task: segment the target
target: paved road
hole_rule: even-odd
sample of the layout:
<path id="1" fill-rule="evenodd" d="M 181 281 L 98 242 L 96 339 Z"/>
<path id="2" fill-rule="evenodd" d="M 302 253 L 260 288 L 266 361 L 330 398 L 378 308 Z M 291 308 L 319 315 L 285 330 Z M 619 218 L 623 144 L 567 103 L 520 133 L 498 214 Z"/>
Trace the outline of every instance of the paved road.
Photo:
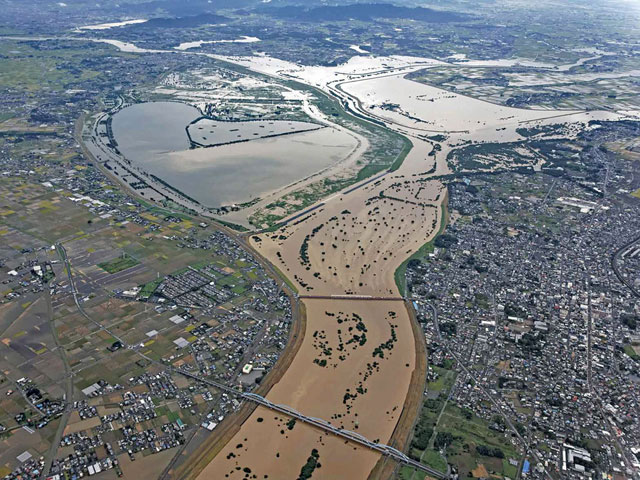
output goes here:
<path id="1" fill-rule="evenodd" d="M 58 427 L 52 440 L 51 446 L 45 457 L 45 464 L 43 470 L 43 477 L 46 478 L 49 474 L 51 467 L 56 455 L 58 447 L 62 438 L 63 434 L 72 412 L 71 406 L 74 399 L 74 391 L 73 376 L 71 368 L 67 358 L 65 349 L 60 343 L 54 323 L 52 306 L 50 293 L 47 290 L 45 297 L 47 303 L 50 326 L 55 345 L 63 363 L 65 374 L 64 379 L 65 399 L 66 403 L 64 412 L 60 419 Z"/>

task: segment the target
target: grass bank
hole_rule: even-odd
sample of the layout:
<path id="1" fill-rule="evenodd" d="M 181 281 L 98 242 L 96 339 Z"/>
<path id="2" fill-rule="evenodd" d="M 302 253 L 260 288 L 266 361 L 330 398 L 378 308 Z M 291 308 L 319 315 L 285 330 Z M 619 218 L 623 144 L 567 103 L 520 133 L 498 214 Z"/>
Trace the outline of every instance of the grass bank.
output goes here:
<path id="1" fill-rule="evenodd" d="M 406 278 L 405 276 L 408 263 L 414 259 L 421 259 L 425 257 L 434 250 L 434 243 L 436 239 L 445 229 L 449 221 L 448 202 L 448 191 L 442 201 L 442 215 L 439 229 L 432 239 L 421 247 L 412 255 L 403 262 L 394 273 L 394 279 L 399 292 L 403 297 L 406 293 Z"/>

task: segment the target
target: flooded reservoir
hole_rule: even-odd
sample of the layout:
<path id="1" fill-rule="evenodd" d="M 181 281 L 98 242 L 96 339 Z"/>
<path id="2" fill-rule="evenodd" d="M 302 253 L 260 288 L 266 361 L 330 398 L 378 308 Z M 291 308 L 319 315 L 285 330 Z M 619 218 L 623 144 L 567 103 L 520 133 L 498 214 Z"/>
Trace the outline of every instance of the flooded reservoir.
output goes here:
<path id="1" fill-rule="evenodd" d="M 246 132 L 247 141 L 206 148 L 191 149 L 186 127 L 202 115 L 199 110 L 189 105 L 175 102 L 151 102 L 132 105 L 113 115 L 112 129 L 114 137 L 123 156 L 135 166 L 151 174 L 204 205 L 212 207 L 246 202 L 305 178 L 347 158 L 357 148 L 357 142 L 352 136 L 331 128 L 323 128 L 267 138 L 252 139 L 256 126 L 256 122 L 233 122 L 234 138 Z M 213 144 L 220 143 L 215 140 L 215 134 L 209 134 L 207 140 Z M 295 122 L 298 126 L 320 127 L 314 124 L 301 125 L 302 122 Z M 289 122 L 282 122 L 290 130 Z"/>

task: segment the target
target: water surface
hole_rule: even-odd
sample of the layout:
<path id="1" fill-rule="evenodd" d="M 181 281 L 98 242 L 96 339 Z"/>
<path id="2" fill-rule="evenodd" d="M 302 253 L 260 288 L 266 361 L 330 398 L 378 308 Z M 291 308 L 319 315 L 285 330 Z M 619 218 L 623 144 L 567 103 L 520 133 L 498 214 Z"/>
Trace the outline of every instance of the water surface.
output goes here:
<path id="1" fill-rule="evenodd" d="M 132 105 L 114 115 L 112 125 L 114 136 L 123 155 L 135 165 L 157 177 L 206 206 L 215 207 L 246 202 L 300 180 L 346 158 L 356 147 L 356 140 L 346 133 L 329 128 L 271 138 L 258 139 L 247 142 L 206 148 L 189 149 L 189 142 L 185 129 L 189 123 L 200 116 L 200 112 L 192 106 L 174 102 L 155 102 Z"/>

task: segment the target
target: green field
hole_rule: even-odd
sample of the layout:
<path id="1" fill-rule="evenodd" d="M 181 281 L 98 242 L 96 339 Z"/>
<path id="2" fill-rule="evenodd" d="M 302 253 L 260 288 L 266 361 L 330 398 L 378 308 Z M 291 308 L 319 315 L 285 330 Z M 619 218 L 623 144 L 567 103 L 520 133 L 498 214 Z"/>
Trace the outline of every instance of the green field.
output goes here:
<path id="1" fill-rule="evenodd" d="M 634 360 L 640 360 L 640 355 L 638 355 L 632 345 L 628 344 L 624 346 L 624 352 L 630 357 Z"/>
<path id="2" fill-rule="evenodd" d="M 469 413 L 453 405 L 448 405 L 438 427 L 438 431 L 450 433 L 454 439 L 447 449 L 447 457 L 450 463 L 456 465 L 462 478 L 467 476 L 480 465 L 484 466 L 491 475 L 496 475 L 500 478 L 506 476 L 514 479 L 516 468 L 509 465 L 508 458 L 519 460 L 520 456 L 513 446 L 502 433 L 489 429 L 489 422 L 473 414 L 469 417 Z M 480 455 L 476 449 L 479 446 L 485 446 L 500 450 L 505 458 L 499 458 Z"/>
<path id="3" fill-rule="evenodd" d="M 515 478 L 517 468 L 509 464 L 509 459 L 520 460 L 520 456 L 510 441 L 510 433 L 503 433 L 489 428 L 490 422 L 474 414 L 471 410 L 459 408 L 451 401 L 446 402 L 457 375 L 454 370 L 436 366 L 430 366 L 431 372 L 437 374 L 427 385 L 428 398 L 423 404 L 411 444 L 408 456 L 445 473 L 448 463 L 457 468 L 461 478 L 467 478 L 481 473 L 486 469 L 489 477 L 498 478 Z M 396 478 L 402 480 L 421 480 L 425 478 L 423 473 L 406 467 L 401 470 Z M 479 453 L 478 446 L 482 452 L 489 450 L 497 456 L 483 455 Z M 492 423 L 501 423 L 501 418 L 493 418 Z"/>
<path id="4" fill-rule="evenodd" d="M 9 61 L 0 62 L 0 83 L 6 88 L 12 88 L 34 92 L 44 88 L 63 89 L 77 82 L 81 82 L 99 76 L 99 70 L 90 68 L 79 69 L 74 67 L 91 55 L 98 57 L 110 55 L 120 55 L 107 47 L 86 43 L 76 43 L 72 45 L 61 45 L 60 48 L 42 50 L 34 47 L 27 42 L 11 41 L 5 41 L 0 47 L 0 54 Z M 96 63 L 96 67 L 100 64 Z"/>
<path id="5" fill-rule="evenodd" d="M 404 296 L 406 293 L 406 270 L 407 266 L 412 259 L 420 259 L 425 258 L 428 254 L 433 252 L 434 248 L 434 241 L 439 235 L 443 233 L 448 223 L 449 216 L 447 207 L 448 203 L 448 195 L 443 201 L 443 214 L 441 218 L 440 228 L 434 237 L 417 251 L 403 262 L 394 273 L 394 277 L 396 285 L 400 294 Z"/>
<path id="6" fill-rule="evenodd" d="M 112 274 L 125 270 L 139 264 L 139 261 L 125 253 L 124 255 L 111 260 L 107 262 L 99 263 L 97 266 L 109 273 Z"/>
<path id="7" fill-rule="evenodd" d="M 455 382 L 457 375 L 455 371 L 435 366 L 430 366 L 430 372 L 437 374 L 437 378 L 433 378 L 427 385 L 427 390 L 429 397 L 423 404 L 418 421 L 416 425 L 409 453 L 410 457 L 443 472 L 447 471 L 447 462 L 434 445 L 436 437 L 436 423 L 451 389 Z M 407 467 L 400 472 L 399 479 L 423 480 L 424 474 Z"/>

